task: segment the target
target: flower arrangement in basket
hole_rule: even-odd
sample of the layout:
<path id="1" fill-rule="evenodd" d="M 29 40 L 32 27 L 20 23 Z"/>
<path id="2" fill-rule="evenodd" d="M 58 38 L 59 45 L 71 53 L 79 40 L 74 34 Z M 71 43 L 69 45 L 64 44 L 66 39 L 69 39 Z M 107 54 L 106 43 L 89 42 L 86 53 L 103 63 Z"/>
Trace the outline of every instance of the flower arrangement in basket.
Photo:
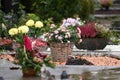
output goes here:
<path id="1" fill-rule="evenodd" d="M 62 23 L 62 24 L 59 25 L 51 24 L 49 31 L 45 34 L 46 38 L 48 42 L 54 42 L 67 43 L 74 42 L 78 42 L 81 37 L 78 30 L 77 31 L 77 26 L 79 26 L 85 24 L 81 21 L 80 20 L 78 17 L 77 19 L 71 18 L 66 18 L 68 19 L 64 19 Z M 77 34 L 78 34 L 79 35 L 75 35 Z"/>
<path id="2" fill-rule="evenodd" d="M 54 61 L 65 61 L 67 59 L 68 55 L 71 55 L 74 43 L 76 42 L 80 42 L 79 41 L 81 37 L 79 33 L 79 30 L 77 30 L 77 26 L 80 25 L 84 24 L 83 23 L 78 17 L 77 19 L 71 18 L 66 18 L 68 19 L 64 19 L 62 23 L 62 24 L 59 25 L 51 24 L 50 29 L 48 32 L 48 33 L 45 34 L 46 40 L 48 41 L 51 51 L 53 58 Z"/>
<path id="3" fill-rule="evenodd" d="M 32 70 L 36 73 L 40 72 L 40 70 L 43 64 L 45 64 L 45 65 L 50 67 L 54 67 L 54 65 L 51 61 L 51 57 L 49 57 L 46 53 L 45 54 L 41 48 L 42 47 L 47 47 L 47 43 L 41 39 L 37 38 L 32 38 L 28 37 L 30 29 L 28 28 L 30 27 L 23 25 L 25 26 L 21 26 L 17 28 L 11 28 L 9 31 L 9 33 L 14 40 L 15 40 L 18 45 L 19 43 L 19 45 L 16 49 L 15 47 L 16 54 L 16 58 L 18 61 L 14 63 L 21 65 L 22 69 L 23 69 L 23 73 L 25 70 L 25 74 L 30 73 L 33 73 L 28 71 L 31 69 L 34 69 Z M 38 21 L 35 26 L 38 27 L 44 26 L 43 25 L 43 23 L 39 21 Z M 32 20 L 28 20 L 30 21 L 26 22 L 26 25 L 30 25 L 29 26 L 33 25 L 33 21 Z M 31 74 L 30 75 L 28 74 L 27 76 L 31 76 Z M 33 34 L 36 35 L 36 32 Z M 24 74 L 22 75 L 25 76 Z M 35 73 L 34 75 L 36 75 Z"/>

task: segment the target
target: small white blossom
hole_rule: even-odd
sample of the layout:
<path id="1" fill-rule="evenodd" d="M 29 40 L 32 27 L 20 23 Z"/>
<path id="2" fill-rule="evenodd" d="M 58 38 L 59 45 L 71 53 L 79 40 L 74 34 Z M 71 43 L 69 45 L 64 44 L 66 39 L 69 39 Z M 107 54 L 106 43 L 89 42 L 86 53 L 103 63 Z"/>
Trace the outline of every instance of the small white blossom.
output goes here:
<path id="1" fill-rule="evenodd" d="M 57 30 L 55 30 L 54 33 L 57 34 L 60 32 Z"/>
<path id="2" fill-rule="evenodd" d="M 54 28 L 55 26 L 55 24 L 51 24 L 50 27 L 50 28 Z"/>

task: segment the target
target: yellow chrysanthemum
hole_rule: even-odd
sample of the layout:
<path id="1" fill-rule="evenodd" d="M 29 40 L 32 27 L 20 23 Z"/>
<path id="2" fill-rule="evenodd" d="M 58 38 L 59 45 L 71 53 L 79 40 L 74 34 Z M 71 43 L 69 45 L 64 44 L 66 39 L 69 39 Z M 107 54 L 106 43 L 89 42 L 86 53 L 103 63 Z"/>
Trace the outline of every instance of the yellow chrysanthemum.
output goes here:
<path id="1" fill-rule="evenodd" d="M 28 26 L 27 26 L 23 25 L 25 26 L 20 26 L 18 29 L 19 33 L 28 33 L 29 29 Z"/>
<path id="2" fill-rule="evenodd" d="M 30 21 L 29 19 L 26 23 L 26 26 L 33 26 L 34 25 L 34 21 L 30 19 Z"/>
<path id="3" fill-rule="evenodd" d="M 9 31 L 9 35 L 13 36 L 14 35 L 18 34 L 18 29 L 16 28 L 11 28 Z"/>
<path id="4" fill-rule="evenodd" d="M 40 28 L 43 27 L 43 23 L 40 21 L 36 21 L 35 26 L 36 28 Z"/>

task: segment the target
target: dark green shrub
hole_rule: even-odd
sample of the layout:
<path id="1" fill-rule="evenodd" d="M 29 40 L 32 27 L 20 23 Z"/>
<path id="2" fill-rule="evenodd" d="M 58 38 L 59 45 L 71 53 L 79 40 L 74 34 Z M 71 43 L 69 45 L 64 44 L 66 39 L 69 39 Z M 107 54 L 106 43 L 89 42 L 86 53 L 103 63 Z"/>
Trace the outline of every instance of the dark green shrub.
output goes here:
<path id="1" fill-rule="evenodd" d="M 93 0 L 68 0 L 70 1 L 66 0 L 35 0 L 31 2 L 34 2 L 30 5 L 32 5 L 30 8 L 31 12 L 32 12 L 40 16 L 40 18 L 45 19 L 51 18 L 52 17 L 55 23 L 56 22 L 60 22 L 63 18 L 72 17 L 78 16 L 83 20 L 88 20 L 90 15 L 94 13 L 94 7 Z"/>

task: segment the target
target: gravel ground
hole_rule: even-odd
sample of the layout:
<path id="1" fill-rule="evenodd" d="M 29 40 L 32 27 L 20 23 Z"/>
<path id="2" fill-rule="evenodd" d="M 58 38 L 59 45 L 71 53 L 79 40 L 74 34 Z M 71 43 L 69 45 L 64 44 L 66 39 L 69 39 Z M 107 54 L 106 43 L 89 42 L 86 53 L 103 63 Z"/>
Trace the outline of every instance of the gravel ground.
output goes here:
<path id="1" fill-rule="evenodd" d="M 86 60 L 92 63 L 93 65 L 98 66 L 120 66 L 120 60 L 118 59 L 107 56 L 97 56 L 99 57 L 95 56 L 82 56 L 81 58 Z M 1 55 L 0 58 L 2 58 L 12 61 L 14 61 L 14 57 L 13 57 L 10 55 Z M 65 65 L 66 62 L 56 62 L 57 65 Z"/>
<path id="2" fill-rule="evenodd" d="M 105 56 L 98 57 L 94 56 L 90 57 L 88 56 L 84 56 L 86 57 L 82 57 L 82 58 L 87 60 L 88 61 L 92 63 L 96 66 L 120 66 L 120 60 L 118 60 L 118 59 Z"/>
<path id="3" fill-rule="evenodd" d="M 80 61 L 78 58 L 79 61 L 73 60 L 75 61 L 70 62 L 72 61 L 67 62 L 68 64 L 66 65 L 88 65 L 101 66 L 120 66 L 120 59 L 115 58 L 107 56 L 97 56 L 99 57 L 95 56 L 82 56 Z M 56 62 L 57 65 L 64 65 L 67 63 L 65 62 Z M 84 58 L 84 62 L 79 62 L 83 60 Z M 88 64 L 88 63 L 92 63 L 93 64 Z M 88 62 L 87 63 L 87 61 L 88 61 Z"/>

